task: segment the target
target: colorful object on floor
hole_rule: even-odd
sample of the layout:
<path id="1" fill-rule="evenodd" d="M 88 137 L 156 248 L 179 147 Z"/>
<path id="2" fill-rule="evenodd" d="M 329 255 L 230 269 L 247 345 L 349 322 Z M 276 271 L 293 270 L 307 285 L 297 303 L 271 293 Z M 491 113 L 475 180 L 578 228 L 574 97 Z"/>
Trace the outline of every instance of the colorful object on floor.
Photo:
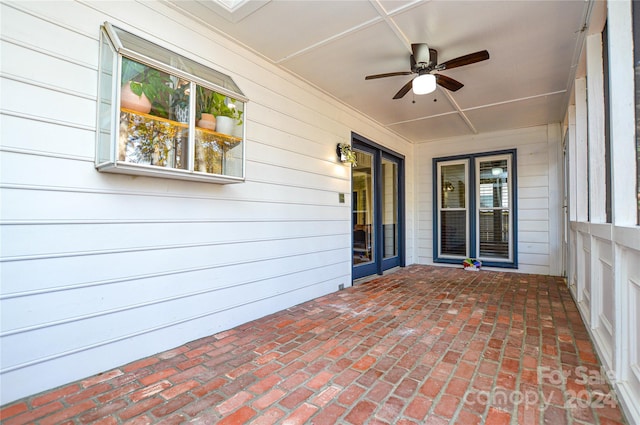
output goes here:
<path id="1" fill-rule="evenodd" d="M 479 271 L 481 267 L 482 262 L 476 259 L 466 258 L 462 263 L 465 270 L 472 271 Z"/>

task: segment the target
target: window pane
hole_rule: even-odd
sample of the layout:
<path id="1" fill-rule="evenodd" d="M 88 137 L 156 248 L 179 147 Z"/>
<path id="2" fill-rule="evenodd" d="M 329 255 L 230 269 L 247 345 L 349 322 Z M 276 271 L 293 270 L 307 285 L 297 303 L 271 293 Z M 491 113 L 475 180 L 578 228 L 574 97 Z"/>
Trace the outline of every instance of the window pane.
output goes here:
<path id="1" fill-rule="evenodd" d="M 382 163 L 382 197 L 383 207 L 382 211 L 383 229 L 383 258 L 389 258 L 398 255 L 397 243 L 398 239 L 397 213 L 398 207 L 397 203 L 398 197 L 398 175 L 397 164 L 383 158 Z"/>
<path id="2" fill-rule="evenodd" d="M 493 210 L 481 210 L 479 213 L 479 219 L 480 257 L 502 258 L 509 259 L 509 212 L 505 210 L 495 209 Z"/>
<path id="3" fill-rule="evenodd" d="M 99 134 L 98 141 L 97 162 L 98 164 L 112 160 L 112 151 L 111 147 L 112 131 L 114 117 L 112 111 L 114 99 L 114 69 L 116 69 L 116 57 L 109 40 L 102 31 L 101 36 L 101 46 L 100 50 L 101 58 L 101 65 L 99 77 L 98 106 L 99 108 L 99 117 L 98 128 Z"/>
<path id="4" fill-rule="evenodd" d="M 466 211 L 454 210 L 456 211 L 449 211 L 443 210 L 440 217 L 441 241 L 441 254 L 446 255 L 466 256 L 467 249 L 466 244 Z"/>
<path id="5" fill-rule="evenodd" d="M 183 169 L 187 168 L 187 163 L 183 160 L 187 156 L 189 103 L 189 83 L 177 77 L 127 58 L 122 57 L 122 79 L 120 121 L 120 139 L 121 147 L 118 159 L 125 162 Z"/>
<path id="6" fill-rule="evenodd" d="M 434 198 L 437 202 L 436 223 L 434 223 L 434 238 L 437 244 L 433 262 L 453 263 L 464 257 L 478 258 L 492 266 L 517 266 L 517 223 L 512 222 L 515 215 L 516 188 L 512 185 L 516 178 L 516 151 L 513 150 L 436 159 L 437 174 L 434 183 Z"/>
<path id="7" fill-rule="evenodd" d="M 356 151 L 357 166 L 352 168 L 353 199 L 352 197 L 353 221 L 353 259 L 354 265 L 373 261 L 373 200 L 373 192 L 372 155 L 364 152 Z"/>
<path id="8" fill-rule="evenodd" d="M 116 27 L 112 27 L 118 46 L 135 52 L 142 53 L 148 57 L 208 81 L 237 93 L 242 94 L 239 88 L 229 76 L 202 65 L 190 59 L 167 50 L 155 44 Z"/>
<path id="9" fill-rule="evenodd" d="M 466 179 L 465 170 L 465 164 L 456 164 L 454 165 L 446 165 L 441 167 L 441 208 L 465 208 L 465 183 Z"/>
<path id="10" fill-rule="evenodd" d="M 508 173 L 507 162 L 506 158 L 501 160 L 480 162 L 480 179 L 479 186 L 480 208 L 509 208 Z"/>
<path id="11" fill-rule="evenodd" d="M 242 173 L 242 126 L 238 124 L 242 121 L 242 112 L 241 105 L 234 99 L 199 85 L 196 89 L 196 106 L 195 159 L 194 170 L 200 172 L 236 176 L 240 177 Z"/>

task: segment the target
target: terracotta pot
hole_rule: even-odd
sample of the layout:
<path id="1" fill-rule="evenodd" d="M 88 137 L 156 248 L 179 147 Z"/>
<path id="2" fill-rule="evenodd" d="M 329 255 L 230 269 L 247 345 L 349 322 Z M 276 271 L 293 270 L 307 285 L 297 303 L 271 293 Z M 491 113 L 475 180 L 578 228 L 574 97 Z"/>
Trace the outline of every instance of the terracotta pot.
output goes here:
<path id="1" fill-rule="evenodd" d="M 121 107 L 133 110 L 134 111 L 143 113 L 148 114 L 151 110 L 152 104 L 143 92 L 141 96 L 136 95 L 131 89 L 129 81 L 122 86 L 120 95 L 121 99 Z"/>
<path id="2" fill-rule="evenodd" d="M 202 113 L 201 115 L 201 119 L 197 121 L 197 126 L 203 128 L 213 130 L 217 129 L 216 128 L 216 118 L 211 114 L 206 113 Z"/>

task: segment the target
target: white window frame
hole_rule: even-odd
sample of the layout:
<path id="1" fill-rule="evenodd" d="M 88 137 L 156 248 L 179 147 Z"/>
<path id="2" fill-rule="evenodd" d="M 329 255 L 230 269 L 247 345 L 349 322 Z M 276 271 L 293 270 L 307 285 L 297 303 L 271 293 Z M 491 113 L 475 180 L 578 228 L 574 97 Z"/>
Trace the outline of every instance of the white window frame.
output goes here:
<path id="1" fill-rule="evenodd" d="M 511 156 L 513 155 L 505 154 L 490 156 L 479 156 L 475 158 L 475 175 L 476 207 L 474 212 L 475 216 L 475 228 L 476 232 L 475 245 L 475 250 L 478 259 L 492 261 L 513 261 L 513 227 L 514 214 L 513 207 L 513 185 L 511 179 L 513 174 Z M 480 197 L 481 193 L 480 186 L 480 162 L 507 160 L 507 191 L 508 201 L 509 223 L 509 248 L 508 259 L 497 257 L 486 257 L 480 256 L 480 212 L 487 210 L 503 210 L 506 208 L 500 207 L 493 207 L 489 208 L 481 206 Z"/>
<path id="2" fill-rule="evenodd" d="M 438 239 L 437 243 L 438 249 L 438 258 L 462 259 L 469 256 L 470 244 L 470 230 L 468 225 L 469 221 L 469 192 L 468 188 L 469 182 L 469 159 L 462 159 L 460 160 L 455 160 L 439 162 L 437 169 L 437 213 L 438 217 L 437 234 Z M 442 253 L 442 248 L 441 219 L 443 210 L 448 211 L 465 211 L 465 255 L 463 256 Z M 465 208 L 447 208 L 443 209 L 442 204 L 442 166 L 464 165 L 465 187 Z"/>
<path id="3" fill-rule="evenodd" d="M 97 133 L 95 166 L 98 171 L 116 173 L 224 184 L 245 182 L 246 146 L 246 105 L 248 100 L 229 76 L 180 55 L 117 27 L 105 22 L 101 29 L 100 35 L 99 96 L 97 112 L 98 129 Z M 121 108 L 122 65 L 125 58 L 152 69 L 189 82 L 189 117 L 186 123 L 160 118 L 156 119 L 173 128 L 188 128 L 188 138 L 185 142 L 186 151 L 184 161 L 187 167 L 160 166 L 124 160 L 120 157 L 123 151 L 120 136 L 121 113 L 140 117 L 140 115 Z M 236 136 L 228 132 L 223 133 L 217 132 L 209 127 L 202 128 L 196 122 L 196 87 L 208 90 L 229 98 L 243 106 L 239 109 L 243 112 L 241 134 Z M 223 152 L 222 157 L 222 170 L 217 172 L 196 167 L 196 131 L 207 135 L 208 143 Z M 227 154 L 232 148 L 237 152 L 234 157 Z M 155 117 L 142 116 L 142 119 L 154 121 Z"/>

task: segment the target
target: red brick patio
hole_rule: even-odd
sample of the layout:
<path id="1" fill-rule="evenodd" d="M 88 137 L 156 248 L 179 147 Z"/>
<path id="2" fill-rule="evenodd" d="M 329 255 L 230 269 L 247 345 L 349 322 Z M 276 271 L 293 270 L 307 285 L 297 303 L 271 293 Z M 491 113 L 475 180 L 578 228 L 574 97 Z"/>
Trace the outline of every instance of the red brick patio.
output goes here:
<path id="1" fill-rule="evenodd" d="M 600 373 L 600 367 L 587 332 L 562 278 L 487 271 L 471 272 L 460 269 L 424 266 L 411 266 L 366 283 L 340 291 L 110 371 L 3 406 L 0 415 L 3 424 L 179 424 L 396 424 L 400 425 L 421 424 L 590 424 L 611 425 L 625 423 L 612 392 Z"/>

